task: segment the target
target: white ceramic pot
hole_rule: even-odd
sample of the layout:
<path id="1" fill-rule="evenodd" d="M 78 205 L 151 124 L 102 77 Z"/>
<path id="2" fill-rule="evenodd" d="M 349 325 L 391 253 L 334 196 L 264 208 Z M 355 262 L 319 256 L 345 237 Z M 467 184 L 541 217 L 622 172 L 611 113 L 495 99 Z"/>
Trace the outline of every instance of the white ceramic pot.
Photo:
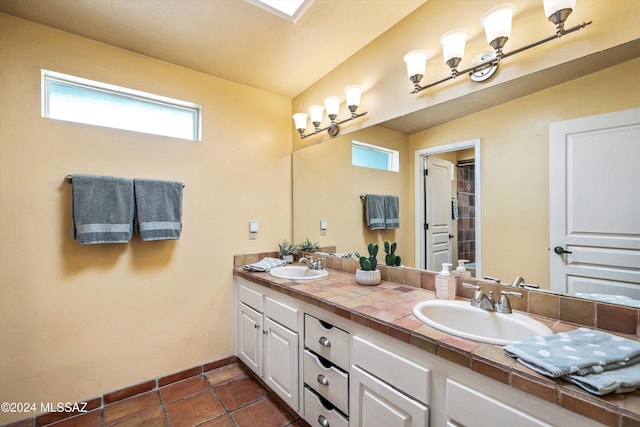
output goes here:
<path id="1" fill-rule="evenodd" d="M 380 270 L 376 269 L 377 270 L 367 271 L 361 269 L 357 269 L 355 274 L 356 278 L 356 283 L 361 285 L 372 286 L 380 284 L 381 280 L 381 275 Z"/>
<path id="2" fill-rule="evenodd" d="M 294 261 L 294 256 L 292 255 L 284 255 L 283 254 L 282 259 L 288 263 L 293 263 Z"/>

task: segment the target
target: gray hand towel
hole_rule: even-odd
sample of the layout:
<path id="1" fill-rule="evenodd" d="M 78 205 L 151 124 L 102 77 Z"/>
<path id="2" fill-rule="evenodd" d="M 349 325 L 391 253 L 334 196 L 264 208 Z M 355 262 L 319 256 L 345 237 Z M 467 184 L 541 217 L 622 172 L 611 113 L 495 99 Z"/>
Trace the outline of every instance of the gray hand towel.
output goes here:
<path id="1" fill-rule="evenodd" d="M 380 195 L 368 194 L 365 200 L 365 218 L 367 226 L 372 230 L 381 229 L 385 229 L 385 219 L 384 200 L 384 196 Z"/>
<path id="2" fill-rule="evenodd" d="M 120 243 L 126 243 L 131 239 L 133 232 L 134 202 L 133 183 L 132 179 L 105 176 L 74 174 L 73 178 L 72 203 L 73 212 L 72 237 L 81 244 Z"/>
<path id="3" fill-rule="evenodd" d="M 396 196 L 388 195 L 384 197 L 385 229 L 394 229 L 400 227 L 399 220 L 399 198 Z"/>
<path id="4" fill-rule="evenodd" d="M 178 240 L 181 234 L 182 226 L 182 205 L 183 185 L 179 182 L 136 178 L 134 181 L 136 208 L 137 231 L 143 241 L 166 240 Z"/>

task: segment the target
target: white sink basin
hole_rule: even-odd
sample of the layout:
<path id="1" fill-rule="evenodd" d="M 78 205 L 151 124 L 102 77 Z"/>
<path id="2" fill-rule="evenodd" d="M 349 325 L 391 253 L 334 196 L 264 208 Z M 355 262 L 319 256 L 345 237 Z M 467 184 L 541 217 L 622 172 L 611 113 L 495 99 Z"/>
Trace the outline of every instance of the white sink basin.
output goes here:
<path id="1" fill-rule="evenodd" d="M 304 265 L 302 266 L 285 266 L 273 268 L 269 272 L 270 275 L 277 278 L 291 280 L 317 280 L 328 276 L 329 272 L 326 270 L 313 270 Z"/>
<path id="2" fill-rule="evenodd" d="M 552 330 L 538 321 L 518 313 L 505 314 L 487 311 L 476 307 L 472 307 L 468 301 L 438 300 L 428 300 L 416 304 L 413 309 L 413 314 L 420 320 L 426 324 L 449 334 L 477 341 L 499 345 L 506 345 L 513 342 L 536 336 L 552 335 Z"/>

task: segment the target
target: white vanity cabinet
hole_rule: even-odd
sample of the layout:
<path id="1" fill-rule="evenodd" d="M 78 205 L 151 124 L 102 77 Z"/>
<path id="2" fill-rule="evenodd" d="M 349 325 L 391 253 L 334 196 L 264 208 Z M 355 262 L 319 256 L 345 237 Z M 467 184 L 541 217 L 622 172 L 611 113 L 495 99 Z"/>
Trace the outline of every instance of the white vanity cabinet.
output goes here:
<path id="1" fill-rule="evenodd" d="M 314 427 L 349 426 L 349 386 L 350 336 L 348 332 L 305 312 L 304 319 L 304 338 L 303 367 L 304 389 L 304 419 Z"/>
<path id="2" fill-rule="evenodd" d="M 364 427 L 429 427 L 429 397 L 431 381 L 431 371 L 426 367 L 407 359 L 360 336 L 354 336 L 352 344 L 351 388 L 350 397 L 352 410 L 350 419 L 351 426 Z"/>
<path id="3" fill-rule="evenodd" d="M 263 294 L 254 289 L 252 285 L 240 278 L 236 278 L 236 354 L 242 361 L 258 375 L 293 409 L 297 411 L 299 407 L 299 338 L 298 329 L 299 309 L 284 303 L 280 300 Z"/>

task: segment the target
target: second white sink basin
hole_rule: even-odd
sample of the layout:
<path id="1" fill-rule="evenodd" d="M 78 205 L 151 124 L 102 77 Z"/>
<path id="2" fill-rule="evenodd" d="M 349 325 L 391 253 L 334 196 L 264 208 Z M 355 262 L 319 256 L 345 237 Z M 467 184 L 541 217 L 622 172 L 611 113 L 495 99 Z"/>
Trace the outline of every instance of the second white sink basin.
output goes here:
<path id="1" fill-rule="evenodd" d="M 269 272 L 270 275 L 277 278 L 291 280 L 317 280 L 328 276 L 329 272 L 326 270 L 313 270 L 304 265 L 302 266 L 285 266 L 273 268 Z"/>
<path id="2" fill-rule="evenodd" d="M 499 345 L 506 345 L 513 342 L 536 336 L 552 335 L 552 330 L 543 324 L 533 319 L 518 313 L 505 314 L 487 311 L 476 307 L 472 307 L 468 301 L 440 300 L 428 300 L 416 304 L 413 309 L 413 314 L 424 323 L 449 334 L 477 341 Z"/>

